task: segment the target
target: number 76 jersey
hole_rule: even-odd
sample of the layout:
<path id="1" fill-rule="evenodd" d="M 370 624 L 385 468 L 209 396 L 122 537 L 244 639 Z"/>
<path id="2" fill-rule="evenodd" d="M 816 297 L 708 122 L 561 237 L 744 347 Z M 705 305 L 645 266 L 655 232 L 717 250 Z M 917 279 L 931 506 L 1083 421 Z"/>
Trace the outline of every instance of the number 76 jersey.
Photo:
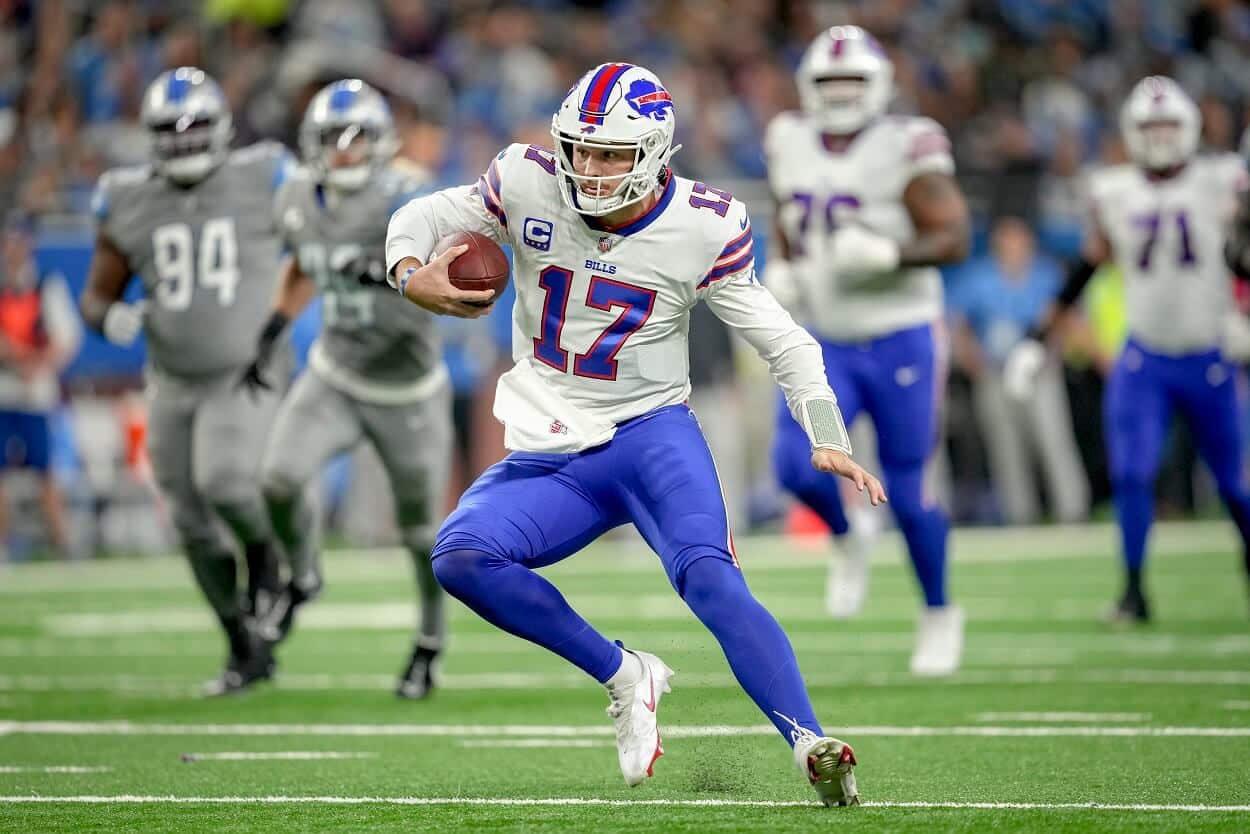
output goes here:
<path id="1" fill-rule="evenodd" d="M 1125 164 L 1101 169 L 1091 176 L 1089 186 L 1093 221 L 1111 246 L 1114 262 L 1121 268 L 1125 281 L 1126 313 L 1129 332 L 1147 349 L 1173 355 L 1211 350 L 1221 342 L 1224 318 L 1232 304 L 1232 282 L 1222 254 L 1228 224 L 1236 207 L 1237 194 L 1246 186 L 1246 170 L 1239 156 L 1232 154 L 1194 157 L 1175 177 L 1154 180 L 1137 166 Z"/>
<path id="2" fill-rule="evenodd" d="M 670 175 L 654 208 L 624 226 L 611 229 L 565 206 L 551 151 L 534 146 L 512 145 L 498 156 L 475 186 L 449 189 L 408 204 L 393 217 L 387 244 L 388 270 L 409 254 L 426 262 L 435 239 L 454 231 L 476 231 L 513 246 L 516 299 L 513 316 L 513 354 L 517 364 L 500 382 L 495 405 L 495 415 L 505 423 L 508 448 L 529 451 L 576 451 L 608 441 L 618 424 L 659 407 L 684 402 L 690 392 L 687 331 L 690 310 L 698 300 L 706 300 L 715 313 L 754 344 L 771 339 L 763 353 L 775 353 L 787 346 L 786 339 L 809 339 L 754 278 L 752 229 L 743 203 L 712 187 Z M 818 366 L 813 377 L 825 386 Z"/>

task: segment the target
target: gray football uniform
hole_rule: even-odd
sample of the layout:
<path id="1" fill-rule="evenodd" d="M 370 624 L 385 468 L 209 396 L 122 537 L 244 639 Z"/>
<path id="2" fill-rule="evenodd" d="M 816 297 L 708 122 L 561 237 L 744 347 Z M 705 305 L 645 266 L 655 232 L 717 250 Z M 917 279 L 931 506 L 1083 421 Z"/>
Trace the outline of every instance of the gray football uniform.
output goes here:
<path id="1" fill-rule="evenodd" d="M 231 152 L 225 162 L 206 179 L 190 188 L 178 187 L 146 166 L 111 170 L 100 179 L 94 207 L 100 230 L 125 254 L 133 271 L 141 278 L 149 302 L 144 316 L 150 365 L 160 373 L 186 378 L 242 369 L 251 361 L 259 334 L 271 309 L 282 245 L 272 215 L 273 194 L 290 162 L 289 153 L 278 143 L 264 142 Z"/>
<path id="2" fill-rule="evenodd" d="M 305 169 L 299 169 L 278 189 L 273 211 L 289 252 L 295 256 L 302 272 L 314 279 L 322 296 L 323 326 L 315 351 L 314 367 L 366 388 L 405 388 L 417 383 L 441 366 L 441 347 L 433 315 L 414 304 L 396 304 L 387 285 L 361 286 L 356 277 L 343 271 L 363 257 L 374 260 L 383 270 L 386 228 L 392 212 L 415 195 L 419 186 L 411 177 L 389 168 L 381 170 L 366 187 L 340 196 L 331 205 Z M 380 394 L 381 399 L 403 398 L 394 391 Z"/>
<path id="3" fill-rule="evenodd" d="M 389 478 L 401 539 L 414 556 L 422 599 L 421 638 L 425 645 L 440 644 L 444 626 L 443 601 L 428 558 L 443 511 L 452 437 L 449 381 L 443 363 L 437 325 L 431 314 L 396 297 L 387 285 L 364 286 L 353 273 L 363 257 L 384 265 L 385 234 L 392 211 L 412 197 L 419 184 L 395 170 L 383 169 L 361 191 L 338 195 L 331 205 L 306 170 L 296 170 L 275 197 L 274 214 L 289 251 L 302 272 L 314 280 L 322 296 L 323 327 L 309 357 L 309 372 L 299 377 L 280 409 L 264 461 L 262 479 L 275 529 L 291 557 L 296 582 L 312 586 L 318 582 L 316 525 L 302 491 L 333 456 L 366 441 L 374 446 Z"/>
<path id="4" fill-rule="evenodd" d="M 272 534 L 259 489 L 259 463 L 278 402 L 277 392 L 246 392 L 236 383 L 254 354 L 258 336 L 272 305 L 281 246 L 271 210 L 273 194 L 292 159 L 280 144 L 266 142 L 231 152 L 218 169 L 191 187 L 178 187 L 146 166 L 109 170 L 98 183 L 94 206 L 100 233 L 118 247 L 143 284 L 147 301 L 143 325 L 148 347 L 149 449 L 157 482 L 169 503 L 172 518 L 196 572 L 215 572 L 215 561 L 234 558 L 234 549 L 217 520 L 224 520 L 244 546 L 266 542 Z M 212 603 L 222 617 L 235 613 L 235 603 L 227 594 L 214 597 L 214 582 L 203 582 Z M 276 364 L 289 372 L 289 353 L 283 353 Z"/>

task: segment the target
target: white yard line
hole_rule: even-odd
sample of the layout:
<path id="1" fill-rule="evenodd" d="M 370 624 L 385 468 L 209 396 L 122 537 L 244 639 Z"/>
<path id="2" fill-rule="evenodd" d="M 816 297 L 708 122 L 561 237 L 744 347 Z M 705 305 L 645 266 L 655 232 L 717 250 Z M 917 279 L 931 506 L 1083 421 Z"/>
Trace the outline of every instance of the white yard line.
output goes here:
<path id="1" fill-rule="evenodd" d="M 57 774 L 85 774 L 110 772 L 112 768 L 104 766 L 6 766 L 0 766 L 0 774 L 34 773 Z"/>
<path id="2" fill-rule="evenodd" d="M 976 721 L 988 723 L 1005 722 L 1063 723 L 1134 722 L 1148 722 L 1151 718 L 1151 713 L 1129 712 L 1029 712 L 981 712 L 976 717 Z"/>
<path id="3" fill-rule="evenodd" d="M 609 725 L 468 725 L 422 724 L 165 724 L 122 721 L 78 722 L 68 721 L 0 721 L 0 735 L 222 736 L 390 736 L 480 738 L 485 737 L 514 737 L 562 738 L 611 737 L 615 730 Z M 842 737 L 1139 737 L 1250 738 L 1250 726 L 1228 727 L 1175 726 L 921 726 L 866 725 L 830 727 Z M 672 738 L 697 738 L 739 736 L 767 736 L 777 732 L 771 724 L 753 725 L 667 725 L 664 734 Z"/>
<path id="4" fill-rule="evenodd" d="M 1164 686 L 1250 686 L 1250 671 L 1211 669 L 1147 669 L 1089 670 L 1054 668 L 963 669 L 953 677 L 931 683 L 938 687 L 998 685 L 1002 686 L 1146 684 Z M 201 692 L 203 682 L 180 675 L 150 675 L 69 674 L 63 675 L 0 675 L 0 692 L 107 691 L 143 697 L 189 697 Z M 497 672 L 446 674 L 440 679 L 440 685 L 446 689 L 486 690 L 579 689 L 590 685 L 586 676 L 575 670 L 551 672 Z M 282 674 L 273 685 L 279 690 L 306 691 L 370 691 L 392 688 L 395 679 L 388 674 L 302 674 Z M 728 672 L 686 672 L 678 680 L 683 689 L 736 688 L 737 684 Z M 855 674 L 857 688 L 886 687 L 917 684 L 917 678 L 902 672 L 863 671 Z M 836 674 L 806 676 L 807 683 L 814 688 L 845 685 L 845 673 Z"/>
<path id="5" fill-rule="evenodd" d="M 37 563 L 8 566 L 0 586 L 0 597 L 28 593 L 71 593 L 192 588 L 182 560 L 172 554 L 168 557 L 77 563 Z M 1118 544 L 1114 525 L 1101 523 L 1094 524 L 996 529 L 960 529 L 953 532 L 951 544 L 952 560 L 957 564 L 1085 559 L 1114 551 Z M 747 575 L 821 567 L 830 550 L 826 537 L 799 539 L 760 535 L 737 540 Z M 1191 557 L 1195 550 L 1232 550 L 1237 544 L 1234 528 L 1224 521 L 1162 522 L 1152 527 L 1151 558 Z M 407 575 L 410 557 L 399 548 L 365 548 L 332 551 L 327 554 L 327 575 L 336 586 L 383 581 Z M 587 576 L 655 572 L 660 575 L 656 558 L 642 545 L 632 541 L 606 542 L 595 544 L 585 556 L 565 561 L 555 571 L 558 575 Z M 901 566 L 906 564 L 904 549 L 896 531 L 883 536 L 878 552 L 874 553 L 874 566 Z M 780 554 L 753 559 L 751 554 L 764 552 Z"/>
<path id="6" fill-rule="evenodd" d="M 0 796 L 0 803 L 25 804 L 29 803 L 48 804 L 63 803 L 86 804 L 227 804 L 241 805 L 264 804 L 447 806 L 568 806 L 651 807 L 815 807 L 814 801 L 741 800 L 717 799 L 657 799 L 627 800 L 584 798 L 357 797 L 349 796 L 233 796 L 203 797 L 161 795 L 78 795 L 74 796 Z M 884 801 L 865 801 L 864 807 L 879 808 L 1009 810 L 1048 810 L 1211 813 L 1250 813 L 1250 805 L 1065 803 Z"/>
<path id="7" fill-rule="evenodd" d="M 1032 632 L 1016 635 L 970 633 L 964 657 L 997 657 L 1020 653 L 1058 656 L 1101 654 L 1159 657 L 1173 655 L 1226 657 L 1230 655 L 1250 655 L 1250 634 L 1230 633 L 1200 637 L 1169 634 L 1104 634 L 1061 632 Z M 198 639 L 198 631 L 176 636 L 121 636 L 113 634 L 86 634 L 69 637 L 0 637 L 0 657 L 37 658 L 88 657 L 219 657 L 219 649 L 213 641 Z M 826 652 L 853 655 L 911 652 L 915 644 L 912 625 L 896 630 L 852 631 L 813 624 L 786 629 L 797 652 Z M 452 634 L 448 644 L 448 654 L 492 655 L 545 654 L 541 648 L 501 633 Z M 341 655 L 345 642 L 356 652 L 378 653 L 373 635 L 325 633 L 299 646 L 301 655 Z M 685 629 L 674 622 L 672 630 L 660 636 L 667 639 L 679 637 L 692 648 L 715 647 L 711 635 L 695 622 Z M 655 633 L 613 631 L 625 644 L 644 644 L 657 638 Z M 395 636 L 396 652 L 406 649 L 405 639 Z"/>
<path id="8" fill-rule="evenodd" d="M 491 740 L 487 739 L 465 740 L 459 742 L 460 746 L 468 748 L 588 748 L 615 747 L 614 741 L 586 739 L 547 738 L 537 738 L 533 739 L 509 739 Z"/>
<path id="9" fill-rule="evenodd" d="M 201 752 L 180 754 L 182 761 L 190 763 L 202 761 L 296 761 L 361 759 L 376 758 L 377 754 L 372 752 L 308 751 L 284 751 L 262 752 L 240 751 L 225 751 L 223 752 Z"/>

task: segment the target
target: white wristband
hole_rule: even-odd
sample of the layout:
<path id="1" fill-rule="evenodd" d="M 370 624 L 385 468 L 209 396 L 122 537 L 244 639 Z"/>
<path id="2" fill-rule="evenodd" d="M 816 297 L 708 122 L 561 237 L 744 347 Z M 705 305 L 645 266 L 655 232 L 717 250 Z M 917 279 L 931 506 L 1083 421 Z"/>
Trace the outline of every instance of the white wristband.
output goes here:
<path id="1" fill-rule="evenodd" d="M 835 401 L 830 399 L 812 399 L 801 404 L 799 408 L 802 426 L 807 434 L 813 449 L 825 448 L 838 450 L 850 455 L 852 451 L 849 436 L 839 409 Z"/>

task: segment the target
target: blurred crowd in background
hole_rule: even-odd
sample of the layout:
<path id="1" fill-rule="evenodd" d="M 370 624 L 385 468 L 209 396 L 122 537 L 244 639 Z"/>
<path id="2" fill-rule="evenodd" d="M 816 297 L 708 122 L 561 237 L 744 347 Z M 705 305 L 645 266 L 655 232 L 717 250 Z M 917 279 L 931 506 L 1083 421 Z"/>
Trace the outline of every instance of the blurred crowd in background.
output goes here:
<path id="1" fill-rule="evenodd" d="M 1124 160 L 1115 125 L 1121 100 L 1133 82 L 1153 72 L 1175 76 L 1201 104 L 1206 150 L 1233 151 L 1250 116 L 1250 7 L 1236 0 L 533 0 L 0 0 L 0 212 L 5 218 L 4 297 L 57 281 L 75 295 L 84 282 L 92 236 L 88 205 L 97 176 L 111 166 L 144 161 L 148 144 L 135 119 L 145 84 L 167 67 L 196 64 L 220 80 L 234 110 L 237 144 L 273 137 L 292 145 L 304 104 L 321 84 L 346 76 L 361 77 L 387 94 L 397 118 L 404 156 L 428 169 L 433 187 L 472 181 L 501 146 L 514 140 L 549 145 L 549 118 L 566 91 L 585 70 L 605 60 L 630 60 L 655 70 L 672 91 L 678 115 L 676 170 L 731 190 L 751 207 L 757 230 L 771 227 L 761 144 L 764 127 L 777 112 L 798 106 L 790 75 L 807 43 L 829 24 L 859 23 L 884 42 L 897 69 L 897 110 L 933 116 L 950 132 L 963 187 L 977 218 L 973 257 L 946 273 L 952 355 L 944 449 L 945 492 L 956 520 L 967 524 L 1073 521 L 1098 512 L 1108 494 L 1100 435 L 1101 372 L 1124 336 L 1119 276 L 1105 268 L 1086 294 L 1087 338 L 1033 404 L 1009 403 L 997 385 L 1002 361 L 1063 281 L 1063 263 L 1078 252 L 1084 216 L 1082 181 L 1088 166 Z M 8 504 L 44 505 L 45 513 L 0 512 L 0 538 L 15 554 L 56 550 L 75 554 L 164 549 L 170 541 L 146 473 L 143 449 L 142 351 L 110 348 L 92 334 L 73 334 L 71 350 L 45 351 L 40 367 L 60 374 L 62 396 L 46 403 L 53 425 L 49 478 L 19 474 L 27 450 L 6 447 Z M 740 528 L 772 523 L 785 513 L 766 466 L 770 427 L 746 404 L 772 396 L 763 373 L 733 348 L 713 317 L 699 315 L 694 324 L 691 371 Z M 489 415 L 494 379 L 508 358 L 507 304 L 485 322 L 446 321 L 448 359 L 456 384 L 460 484 L 501 455 L 500 432 Z M 350 541 L 385 541 L 387 521 L 375 517 L 376 463 L 358 456 L 333 470 L 326 485 L 331 522 Z M 1162 487 L 1162 514 L 1201 511 L 1213 496 L 1195 473 L 1189 440 L 1177 431 Z M 30 374 L 31 355 L 4 349 L 2 375 Z M 317 327 L 314 307 L 296 336 L 305 346 Z M 46 495 L 50 482 L 66 497 L 64 512 Z M 0 383 L 0 411 L 34 407 L 5 400 Z"/>

